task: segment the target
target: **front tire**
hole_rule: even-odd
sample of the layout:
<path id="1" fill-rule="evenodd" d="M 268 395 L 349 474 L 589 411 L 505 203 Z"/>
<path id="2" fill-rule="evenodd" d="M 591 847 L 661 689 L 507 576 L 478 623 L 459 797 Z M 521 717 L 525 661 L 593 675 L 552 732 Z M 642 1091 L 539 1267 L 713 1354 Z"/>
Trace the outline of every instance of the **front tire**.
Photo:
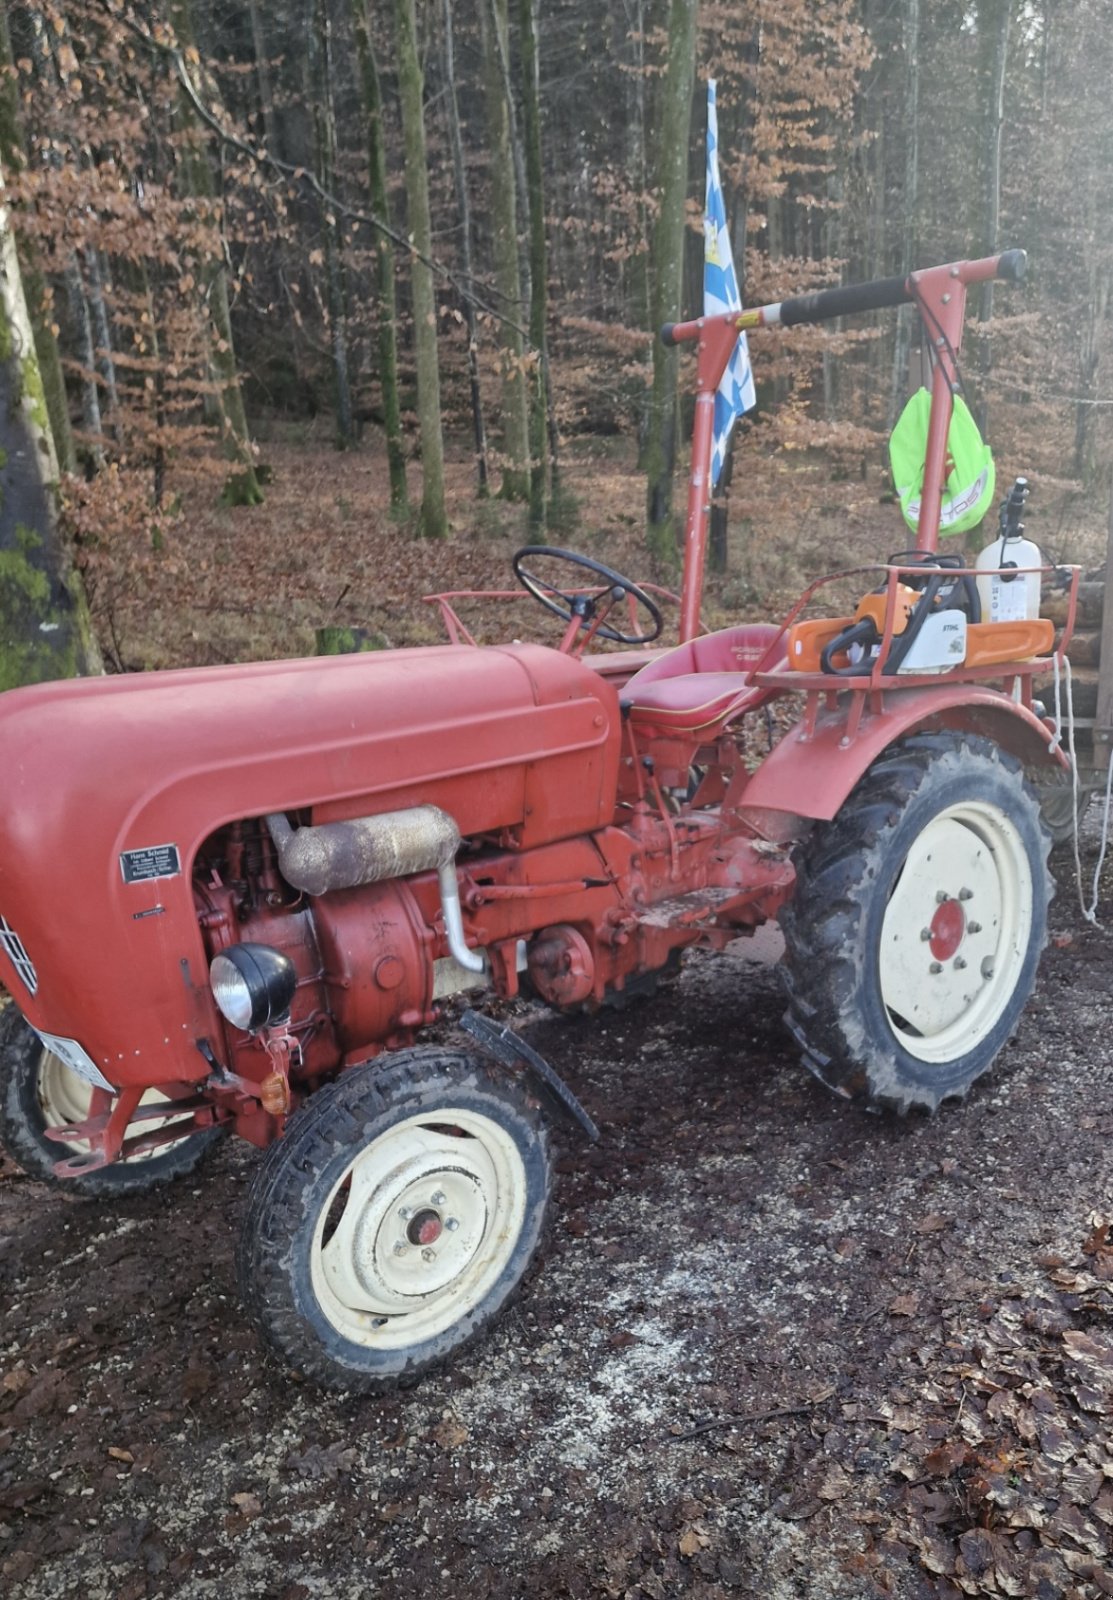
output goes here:
<path id="1" fill-rule="evenodd" d="M 807 1066 L 835 1092 L 903 1112 L 916 1108 L 932 1111 L 946 1098 L 959 1097 L 989 1068 L 1013 1032 L 1034 985 L 1046 933 L 1051 885 L 1046 866 L 1049 844 L 1036 801 L 1016 760 L 982 738 L 937 733 L 916 735 L 891 748 L 869 769 L 833 822 L 817 828 L 797 856 L 797 892 L 782 919 L 787 948 L 783 973 L 790 1001 L 786 1020 L 800 1043 Z"/>
<path id="2" fill-rule="evenodd" d="M 327 1388 L 379 1394 L 410 1383 L 451 1357 L 490 1327 L 519 1288 L 543 1237 L 551 1183 L 547 1139 L 538 1108 L 520 1085 L 465 1051 L 420 1048 L 400 1052 L 382 1066 L 355 1070 L 317 1092 L 263 1159 L 252 1188 L 240 1241 L 239 1276 L 245 1303 L 267 1339 L 290 1364 Z"/>
<path id="3" fill-rule="evenodd" d="M 68 1156 L 88 1154 L 88 1143 L 60 1143 L 47 1138 L 45 1130 L 82 1121 L 89 1115 L 91 1096 L 90 1086 L 47 1048 L 11 1003 L 0 1012 L 0 1144 L 28 1175 L 74 1194 L 90 1198 L 140 1193 L 194 1171 L 220 1135 L 219 1129 L 201 1129 L 167 1145 L 74 1177 L 58 1178 L 53 1165 Z M 163 1099 L 156 1090 L 146 1093 L 143 1104 Z M 160 1126 L 159 1122 L 145 1124 L 147 1131 Z"/>

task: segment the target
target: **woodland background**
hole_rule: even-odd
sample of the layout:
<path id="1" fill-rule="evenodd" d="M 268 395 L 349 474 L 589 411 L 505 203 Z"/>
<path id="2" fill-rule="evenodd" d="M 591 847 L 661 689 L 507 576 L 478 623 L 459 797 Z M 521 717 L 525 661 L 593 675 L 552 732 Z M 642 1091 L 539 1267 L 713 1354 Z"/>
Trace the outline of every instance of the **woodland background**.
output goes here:
<path id="1" fill-rule="evenodd" d="M 744 301 L 751 303 L 1021 244 L 1031 257 L 1025 289 L 972 292 L 963 365 L 968 397 L 997 451 L 1000 479 L 1024 470 L 1035 482 L 1030 531 L 1055 558 L 1084 557 L 1105 514 L 1110 453 L 1110 287 L 1113 280 L 1113 34 L 1103 0 L 545 0 L 41 0 L 7 0 L 3 17 L 0 158 L 62 482 L 63 531 L 77 556 L 109 665 L 120 667 L 289 650 L 309 622 L 371 620 L 399 643 L 398 609 L 430 584 L 503 574 L 506 551 L 528 535 L 591 550 L 644 576 L 672 577 L 693 364 L 652 338 L 660 323 L 701 309 L 705 77 L 717 78 L 722 175 Z M 750 339 L 760 404 L 740 428 L 718 519 L 714 607 L 771 607 L 804 570 L 908 542 L 886 493 L 885 439 L 916 370 L 918 336 L 910 311 Z"/>

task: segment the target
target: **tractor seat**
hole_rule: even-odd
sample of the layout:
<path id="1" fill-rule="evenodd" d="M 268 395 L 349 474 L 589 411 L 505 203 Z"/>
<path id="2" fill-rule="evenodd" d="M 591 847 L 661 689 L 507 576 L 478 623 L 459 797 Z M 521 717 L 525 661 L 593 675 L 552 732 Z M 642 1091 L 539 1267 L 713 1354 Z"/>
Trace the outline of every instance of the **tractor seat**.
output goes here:
<path id="1" fill-rule="evenodd" d="M 620 694 L 621 706 L 633 724 L 675 734 L 699 735 L 766 701 L 775 691 L 750 683 L 751 674 L 782 631 L 772 624 L 746 624 L 691 640 L 645 666 L 630 679 Z M 787 648 L 782 637 L 779 651 L 764 665 L 767 671 L 787 666 Z"/>

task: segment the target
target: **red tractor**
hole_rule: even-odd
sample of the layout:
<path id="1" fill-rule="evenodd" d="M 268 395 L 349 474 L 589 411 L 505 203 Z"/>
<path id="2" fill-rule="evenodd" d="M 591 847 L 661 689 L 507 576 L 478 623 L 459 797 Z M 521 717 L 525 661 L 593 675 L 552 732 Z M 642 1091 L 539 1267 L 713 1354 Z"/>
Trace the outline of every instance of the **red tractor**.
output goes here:
<path id="1" fill-rule="evenodd" d="M 966 654 L 924 658 L 908 642 L 964 608 L 968 574 L 936 555 L 948 422 L 968 284 L 1023 275 L 1021 251 L 666 328 L 666 340 L 698 342 L 699 378 L 679 647 L 647 652 L 662 623 L 653 594 L 613 570 L 569 552 L 527 547 L 513 563 L 524 588 L 567 623 L 560 645 L 465 643 L 446 599 L 454 643 L 382 653 L 44 684 L 0 698 L 0 978 L 15 1001 L 0 1017 L 3 1139 L 27 1171 L 93 1197 L 125 1193 L 192 1169 L 224 1127 L 262 1147 L 238 1256 L 244 1299 L 269 1340 L 289 1362 L 326 1386 L 374 1391 L 412 1380 L 482 1332 L 507 1304 L 540 1245 L 550 1193 L 549 1120 L 595 1129 L 572 1093 L 529 1044 L 479 1009 L 464 1010 L 459 1044 L 420 1043 L 447 998 L 474 989 L 505 1000 L 526 990 L 556 1009 L 592 1008 L 696 946 L 719 948 L 775 917 L 784 929 L 788 1021 L 809 1068 L 837 1093 L 906 1112 L 964 1094 L 1000 1053 L 1031 993 L 1046 932 L 1048 842 L 1026 774 L 1065 764 L 1031 689 L 1054 647 L 1050 622 L 999 630 L 964 614 Z M 871 648 L 842 640 L 850 618 L 744 625 L 702 635 L 699 624 L 713 396 L 740 329 L 810 322 L 913 301 L 933 339 L 934 390 L 917 551 L 882 569 Z M 754 771 L 743 753 L 747 721 L 787 695 L 801 713 Z M 564 587 L 537 574 L 555 556 L 575 571 Z M 638 652 L 584 654 L 601 638 Z"/>

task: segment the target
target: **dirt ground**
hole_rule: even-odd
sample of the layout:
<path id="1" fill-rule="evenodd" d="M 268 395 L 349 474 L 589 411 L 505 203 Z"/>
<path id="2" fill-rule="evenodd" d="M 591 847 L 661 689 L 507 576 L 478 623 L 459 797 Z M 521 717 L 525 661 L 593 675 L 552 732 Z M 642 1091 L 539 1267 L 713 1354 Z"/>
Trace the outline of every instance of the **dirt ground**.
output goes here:
<path id="1" fill-rule="evenodd" d="M 769 943 L 691 959 L 674 986 L 624 1012 L 568 1020 L 536 1015 L 527 1032 L 572 1083 L 605 1132 L 595 1149 L 570 1141 L 560 1161 L 554 1231 L 542 1269 L 498 1331 L 454 1368 L 386 1401 L 325 1397 L 273 1365 L 240 1315 L 232 1251 L 255 1155 L 228 1142 L 195 1180 L 114 1206 L 73 1201 L 10 1172 L 0 1186 L 0 1590 L 13 1600 L 135 1600 L 148 1596 L 342 1600 L 355 1595 L 817 1597 L 1032 1595 L 1044 1600 L 1113 1594 L 1113 1253 L 1109 1148 L 1113 1129 L 1111 932 L 1085 926 L 1067 881 L 1058 896 L 1038 993 L 1002 1061 L 962 1107 L 899 1123 L 833 1100 L 801 1070 L 786 1028 Z M 1113 926 L 1113 884 L 1101 908 Z"/>

